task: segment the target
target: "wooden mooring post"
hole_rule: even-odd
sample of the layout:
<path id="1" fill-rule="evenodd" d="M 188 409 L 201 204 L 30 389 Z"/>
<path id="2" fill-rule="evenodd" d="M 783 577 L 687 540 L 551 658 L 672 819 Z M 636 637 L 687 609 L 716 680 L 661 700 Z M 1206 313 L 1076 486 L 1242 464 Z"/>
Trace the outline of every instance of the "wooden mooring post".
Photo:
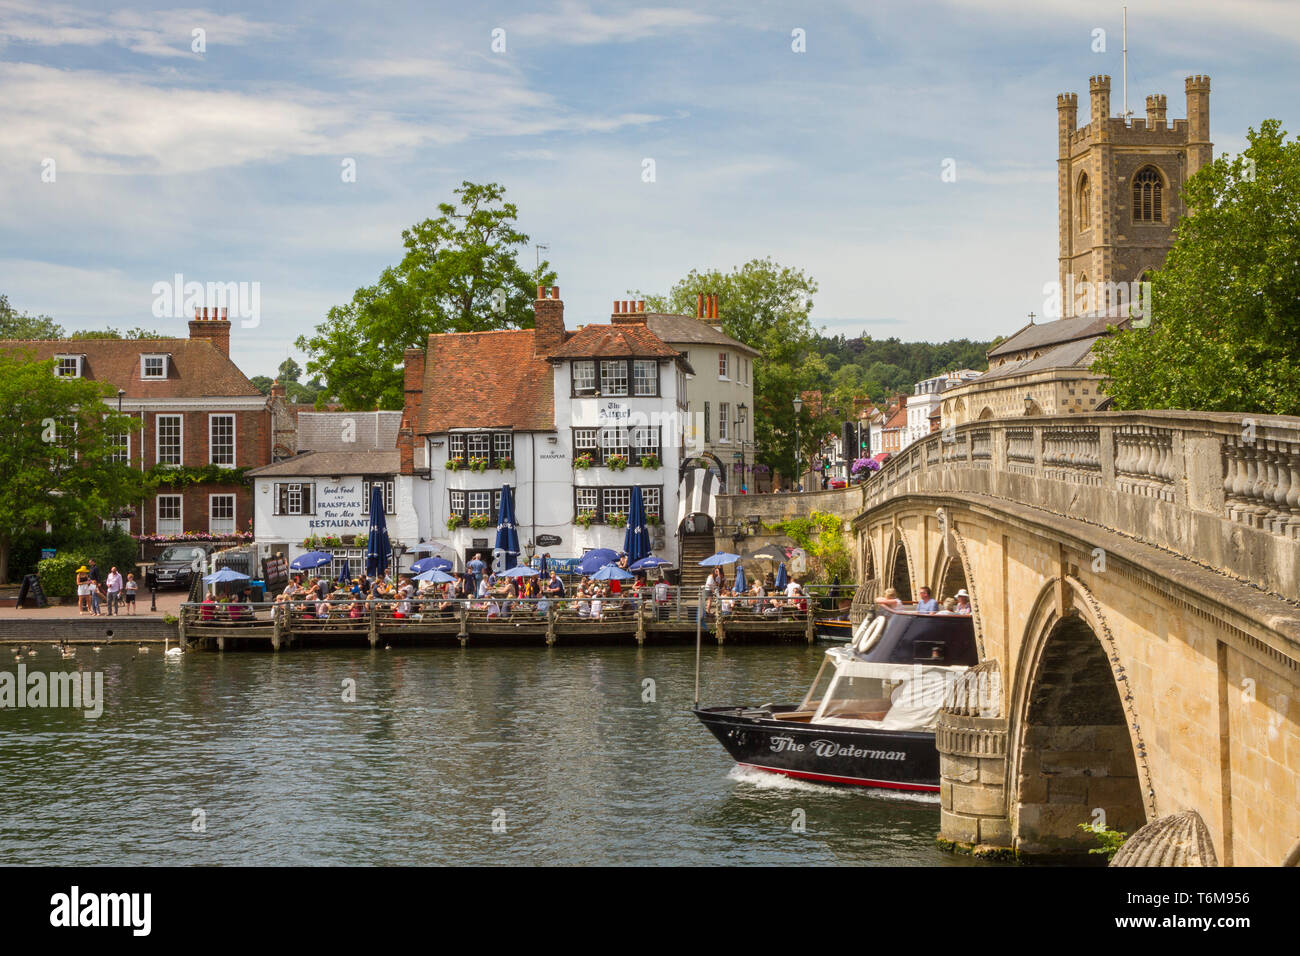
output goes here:
<path id="1" fill-rule="evenodd" d="M 460 628 L 457 636 L 460 644 L 464 648 L 467 644 L 469 635 L 468 628 L 468 605 L 461 607 L 459 619 Z"/>
<path id="2" fill-rule="evenodd" d="M 379 636 L 378 632 L 377 609 L 377 604 L 371 603 L 369 607 L 368 638 L 370 644 L 372 648 L 377 646 Z"/>
<path id="3" fill-rule="evenodd" d="M 553 646 L 556 642 L 556 622 L 558 614 L 558 608 L 553 605 L 547 610 L 547 627 L 545 639 L 547 646 Z"/>

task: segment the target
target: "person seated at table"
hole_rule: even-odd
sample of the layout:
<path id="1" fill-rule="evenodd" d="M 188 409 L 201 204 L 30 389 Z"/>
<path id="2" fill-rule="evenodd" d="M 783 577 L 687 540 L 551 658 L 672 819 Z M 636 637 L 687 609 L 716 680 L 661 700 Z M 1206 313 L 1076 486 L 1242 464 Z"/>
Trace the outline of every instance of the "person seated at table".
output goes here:
<path id="1" fill-rule="evenodd" d="M 601 620 L 605 610 L 605 589 L 597 584 L 593 589 L 590 607 L 590 618 L 594 620 Z"/>
<path id="2" fill-rule="evenodd" d="M 735 609 L 735 598 L 733 590 L 728 587 L 724 587 L 720 593 L 719 603 L 721 616 L 726 617 L 732 615 Z"/>
<path id="3" fill-rule="evenodd" d="M 403 577 L 394 595 L 397 600 L 393 612 L 393 618 L 408 618 L 412 612 L 411 598 L 414 593 L 414 587 L 408 578 Z"/>
<path id="4" fill-rule="evenodd" d="M 748 594 L 751 599 L 747 605 L 747 609 L 756 614 L 763 614 L 767 609 L 769 603 L 766 598 L 766 591 L 762 582 L 756 580 L 753 586 L 749 589 Z"/>
<path id="5" fill-rule="evenodd" d="M 348 605 L 348 617 L 351 619 L 360 619 L 365 614 L 365 604 L 360 600 L 355 599 Z"/>
<path id="6" fill-rule="evenodd" d="M 787 599 L 784 605 L 789 609 L 800 611 L 807 611 L 807 596 L 801 584 L 792 577 L 785 591 Z"/>
<path id="7" fill-rule="evenodd" d="M 206 595 L 200 606 L 200 620 L 210 622 L 216 619 L 217 606 L 215 594 L 209 590 Z"/>

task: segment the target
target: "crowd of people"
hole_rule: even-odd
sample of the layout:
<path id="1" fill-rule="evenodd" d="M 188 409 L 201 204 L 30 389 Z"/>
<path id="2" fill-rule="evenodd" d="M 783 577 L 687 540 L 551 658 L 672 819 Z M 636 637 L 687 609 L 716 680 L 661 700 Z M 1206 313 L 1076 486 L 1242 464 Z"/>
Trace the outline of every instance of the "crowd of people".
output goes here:
<path id="1" fill-rule="evenodd" d="M 923 585 L 919 590 L 919 598 L 912 610 L 919 614 L 961 614 L 968 615 L 972 613 L 969 594 L 964 588 L 958 590 L 954 596 L 944 598 L 942 602 L 935 599 L 929 587 Z M 907 609 L 905 603 L 898 596 L 896 589 L 889 588 L 880 596 L 875 599 L 878 605 L 895 609 Z"/>
<path id="2" fill-rule="evenodd" d="M 738 609 L 767 617 L 777 617 L 787 613 L 806 613 L 809 606 L 808 595 L 802 584 L 792 577 L 783 590 L 777 588 L 771 574 L 747 587 L 737 594 L 733 583 L 729 585 L 720 567 L 715 567 L 706 582 L 706 613 L 723 617 L 732 616 Z"/>

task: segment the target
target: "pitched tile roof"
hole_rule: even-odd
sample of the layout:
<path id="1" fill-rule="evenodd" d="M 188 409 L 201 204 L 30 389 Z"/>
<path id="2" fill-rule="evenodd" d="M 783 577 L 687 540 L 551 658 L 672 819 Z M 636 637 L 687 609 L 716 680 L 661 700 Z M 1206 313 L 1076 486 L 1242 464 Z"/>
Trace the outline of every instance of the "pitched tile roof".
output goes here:
<path id="1" fill-rule="evenodd" d="M 400 468 L 400 452 L 395 449 L 390 451 L 316 452 L 305 453 L 284 461 L 248 470 L 248 475 L 258 477 L 298 477 L 396 474 Z"/>
<path id="2" fill-rule="evenodd" d="M 756 357 L 761 354 L 758 350 L 733 338 L 702 319 L 687 315 L 656 313 L 639 313 L 644 317 L 647 327 L 664 342 L 672 344 L 705 344 L 726 346 Z"/>
<path id="3" fill-rule="evenodd" d="M 991 358 L 1028 349 L 1036 349 L 1103 335 L 1108 325 L 1115 325 L 1121 328 L 1128 327 L 1128 316 L 1113 308 L 1109 314 L 1094 314 L 1056 320 L 1044 323 L 1026 325 L 986 353 Z"/>
<path id="4" fill-rule="evenodd" d="M 417 434 L 445 432 L 454 428 L 510 428 L 529 431 L 554 431 L 553 369 L 544 357 L 534 355 L 534 333 L 533 329 L 487 332 L 432 334 L 428 339 L 420 410 L 415 422 Z"/>
<path id="5" fill-rule="evenodd" d="M 908 423 L 908 418 L 906 406 L 899 406 L 889 418 L 883 427 L 892 429 L 897 428 L 906 427 Z"/>
<path id="6" fill-rule="evenodd" d="M 229 358 L 205 339 L 163 338 L 159 339 L 120 340 L 113 339 L 0 340 L 0 351 L 12 352 L 27 351 L 39 360 L 48 360 L 57 355 L 84 355 L 82 377 L 110 383 L 123 390 L 129 399 L 150 399 L 257 396 L 262 394 Z M 142 380 L 141 375 L 141 356 L 147 354 L 170 354 L 167 378 L 158 380 Z"/>
<path id="7" fill-rule="evenodd" d="M 549 357 L 554 360 L 577 358 L 605 357 L 680 358 L 680 351 L 668 345 L 646 326 L 639 324 L 588 325 L 570 335 L 562 346 L 552 352 Z"/>

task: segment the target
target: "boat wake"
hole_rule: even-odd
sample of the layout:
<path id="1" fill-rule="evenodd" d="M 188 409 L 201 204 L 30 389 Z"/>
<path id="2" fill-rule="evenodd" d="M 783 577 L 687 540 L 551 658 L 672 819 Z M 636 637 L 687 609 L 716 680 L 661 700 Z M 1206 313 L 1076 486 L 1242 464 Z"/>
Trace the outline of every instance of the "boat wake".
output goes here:
<path id="1" fill-rule="evenodd" d="M 728 779 L 762 790 L 794 791 L 813 792 L 825 795 L 841 795 L 846 796 L 861 795 L 869 798 L 895 802 L 905 802 L 937 806 L 940 802 L 939 794 L 903 791 L 882 788 L 835 786 L 798 779 L 782 774 L 750 767 L 734 765 L 727 774 Z"/>

